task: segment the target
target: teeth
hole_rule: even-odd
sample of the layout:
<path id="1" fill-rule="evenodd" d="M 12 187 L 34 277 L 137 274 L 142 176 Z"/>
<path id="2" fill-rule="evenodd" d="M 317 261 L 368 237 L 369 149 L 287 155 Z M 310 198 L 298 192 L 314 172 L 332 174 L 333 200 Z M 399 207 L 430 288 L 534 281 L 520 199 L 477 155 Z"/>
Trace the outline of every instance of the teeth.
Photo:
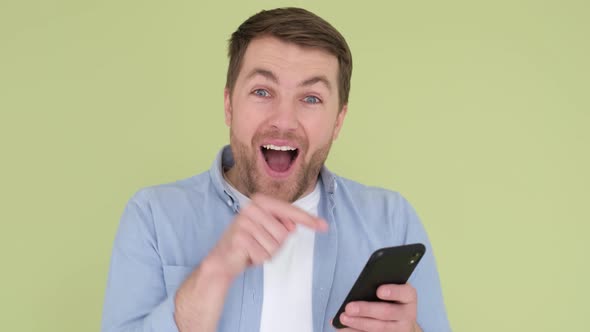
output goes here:
<path id="1" fill-rule="evenodd" d="M 281 151 L 292 151 L 296 150 L 296 148 L 289 146 L 277 146 L 270 144 L 266 145 L 262 145 L 265 149 Z"/>

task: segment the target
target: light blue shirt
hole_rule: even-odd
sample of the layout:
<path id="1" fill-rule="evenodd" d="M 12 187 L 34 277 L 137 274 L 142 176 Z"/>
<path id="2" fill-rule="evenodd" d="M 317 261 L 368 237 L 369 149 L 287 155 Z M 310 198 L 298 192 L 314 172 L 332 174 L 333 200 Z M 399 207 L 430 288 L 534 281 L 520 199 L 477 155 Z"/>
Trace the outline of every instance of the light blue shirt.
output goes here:
<path id="1" fill-rule="evenodd" d="M 181 284 L 208 253 L 239 211 L 239 202 L 223 179 L 223 168 L 230 168 L 234 163 L 230 148 L 226 146 L 220 152 L 210 170 L 190 178 L 167 184 L 140 189 L 130 200 L 123 213 L 114 243 L 106 291 L 102 324 L 102 331 L 178 331 L 173 317 L 175 293 Z M 374 187 L 369 187 L 335 175 L 324 167 L 320 173 L 321 196 L 318 212 L 329 224 L 329 232 L 316 234 L 314 248 L 312 310 L 314 331 L 333 331 L 330 322 L 371 254 L 379 248 L 412 243 L 423 243 L 428 251 L 408 281 L 418 290 L 418 323 L 425 332 L 441 332 L 450 331 L 445 309 L 433 252 L 427 234 L 410 204 L 398 193 Z M 263 295 L 263 266 L 250 267 L 235 279 L 227 295 L 218 328 L 222 332 L 253 332 L 259 330 Z"/>

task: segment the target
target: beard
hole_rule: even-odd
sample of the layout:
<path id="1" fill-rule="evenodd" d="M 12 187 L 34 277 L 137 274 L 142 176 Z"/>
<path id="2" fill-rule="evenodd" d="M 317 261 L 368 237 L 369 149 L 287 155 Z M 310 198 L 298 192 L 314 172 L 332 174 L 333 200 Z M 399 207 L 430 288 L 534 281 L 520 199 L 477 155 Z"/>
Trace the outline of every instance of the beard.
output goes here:
<path id="1" fill-rule="evenodd" d="M 257 132 L 252 139 L 251 145 L 249 146 L 239 141 L 235 136 L 232 129 L 230 129 L 230 144 L 235 163 L 233 167 L 236 175 L 234 179 L 236 188 L 249 197 L 256 193 L 260 193 L 289 202 L 294 202 L 315 185 L 322 167 L 329 153 L 332 144 L 332 140 L 312 153 L 309 161 L 305 162 L 305 155 L 308 151 L 309 144 L 306 138 L 297 136 L 293 133 L 282 133 L 274 131 Z M 278 180 L 273 179 L 262 171 L 263 166 L 257 163 L 266 162 L 259 157 L 261 141 L 268 138 L 277 139 L 284 139 L 297 142 L 299 146 L 299 153 L 297 157 L 302 159 L 290 167 L 298 167 L 287 178 Z"/>

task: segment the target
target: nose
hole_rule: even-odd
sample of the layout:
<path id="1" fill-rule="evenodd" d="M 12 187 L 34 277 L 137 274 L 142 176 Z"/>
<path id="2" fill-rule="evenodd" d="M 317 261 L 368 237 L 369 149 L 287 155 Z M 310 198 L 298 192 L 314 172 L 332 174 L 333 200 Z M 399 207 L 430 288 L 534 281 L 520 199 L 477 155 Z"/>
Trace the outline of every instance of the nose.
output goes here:
<path id="1" fill-rule="evenodd" d="M 275 128 L 281 131 L 295 131 L 298 127 L 299 123 L 298 122 L 297 111 L 296 106 L 292 103 L 283 99 L 281 102 L 277 103 L 277 107 L 273 112 L 272 116 L 270 120 L 270 125 Z"/>

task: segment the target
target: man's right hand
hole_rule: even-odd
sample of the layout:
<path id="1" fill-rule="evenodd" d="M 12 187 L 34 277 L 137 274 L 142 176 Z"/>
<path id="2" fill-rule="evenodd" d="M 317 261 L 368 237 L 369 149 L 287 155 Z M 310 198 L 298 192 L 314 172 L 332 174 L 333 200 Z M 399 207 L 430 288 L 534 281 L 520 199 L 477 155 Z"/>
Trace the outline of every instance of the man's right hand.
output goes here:
<path id="1" fill-rule="evenodd" d="M 290 233 L 296 229 L 296 225 L 301 225 L 317 231 L 327 231 L 329 225 L 320 218 L 313 216 L 289 203 L 261 194 L 255 194 L 248 205 L 243 207 L 209 254 L 184 282 L 176 293 L 174 318 L 180 331 L 215 331 L 224 303 L 226 294 L 234 278 L 243 272 L 249 266 L 261 264 L 273 257 L 283 244 Z"/>
<path id="2" fill-rule="evenodd" d="M 286 240 L 289 234 L 295 230 L 297 224 L 304 226 L 317 231 L 324 231 L 328 230 L 328 224 L 320 218 L 311 215 L 290 203 L 260 194 L 255 194 L 249 204 L 243 207 L 223 235 L 208 257 L 209 260 L 215 260 L 228 273 L 228 277 L 233 279 L 249 266 L 261 264 L 273 257 Z"/>

